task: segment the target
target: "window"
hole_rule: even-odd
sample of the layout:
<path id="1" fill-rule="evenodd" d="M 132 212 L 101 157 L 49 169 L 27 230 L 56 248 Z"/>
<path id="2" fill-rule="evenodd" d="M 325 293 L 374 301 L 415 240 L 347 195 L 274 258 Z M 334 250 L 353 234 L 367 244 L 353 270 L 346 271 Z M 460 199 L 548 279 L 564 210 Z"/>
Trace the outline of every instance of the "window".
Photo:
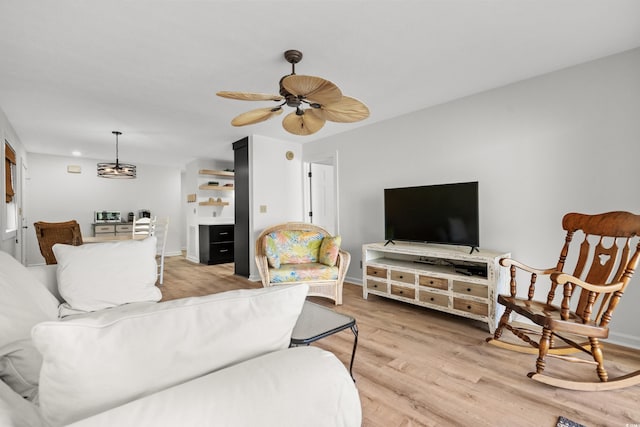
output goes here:
<path id="1" fill-rule="evenodd" d="M 5 139 L 5 188 L 6 214 L 5 231 L 9 232 L 17 230 L 17 210 L 16 195 L 15 191 L 16 187 L 16 153 Z"/>
<path id="2" fill-rule="evenodd" d="M 15 195 L 14 186 L 15 169 L 16 161 L 16 157 L 15 152 L 5 139 L 5 173 L 6 203 L 11 203 Z"/>

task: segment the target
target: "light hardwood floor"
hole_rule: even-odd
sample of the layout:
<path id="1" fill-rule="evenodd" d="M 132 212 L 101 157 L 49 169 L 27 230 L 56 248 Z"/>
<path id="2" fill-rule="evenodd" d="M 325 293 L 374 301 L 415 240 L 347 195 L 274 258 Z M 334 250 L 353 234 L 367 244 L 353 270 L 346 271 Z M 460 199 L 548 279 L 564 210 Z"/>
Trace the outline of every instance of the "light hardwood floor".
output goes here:
<path id="1" fill-rule="evenodd" d="M 367 301 L 363 299 L 360 285 L 345 284 L 343 305 L 337 308 L 328 300 L 317 298 L 309 299 L 357 318 L 359 341 L 354 364 L 354 373 L 362 404 L 364 426 L 523 426 L 554 427 L 559 415 L 589 427 L 598 426 L 628 427 L 640 425 L 640 387 L 604 392 L 576 392 L 549 387 L 529 379 L 526 374 L 535 368 L 535 356 L 520 354 L 497 348 L 484 342 L 489 333 L 485 324 L 370 295 Z M 170 257 L 165 260 L 164 284 L 161 288 L 164 300 L 215 293 L 240 288 L 259 288 L 261 284 L 233 275 L 233 264 L 208 266 L 192 263 L 181 257 Z M 640 369 L 640 351 L 605 344 L 605 355 L 611 376 Z M 335 353 L 348 366 L 354 337 L 348 329 L 313 344 Z M 597 378 L 591 367 L 554 360 L 548 360 L 548 372 L 556 372 L 568 365 L 586 380 Z"/>

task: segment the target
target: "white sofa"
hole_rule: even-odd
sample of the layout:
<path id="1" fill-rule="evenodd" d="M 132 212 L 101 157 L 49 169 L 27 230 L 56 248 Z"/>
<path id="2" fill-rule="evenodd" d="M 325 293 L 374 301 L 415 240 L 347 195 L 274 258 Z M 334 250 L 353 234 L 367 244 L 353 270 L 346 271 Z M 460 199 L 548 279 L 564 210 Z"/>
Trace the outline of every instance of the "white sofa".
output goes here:
<path id="1" fill-rule="evenodd" d="M 59 318 L 61 295 L 74 294 L 69 287 L 57 287 L 56 281 L 88 280 L 91 269 L 81 268 L 68 261 L 80 258 L 87 262 L 86 254 L 71 252 L 70 259 L 59 261 L 59 265 L 26 268 L 9 255 L 0 251 L 0 426 L 299 426 L 357 426 L 361 424 L 361 408 L 357 390 L 345 367 L 333 354 L 315 347 L 288 348 L 291 333 L 308 292 L 305 285 L 231 291 L 217 294 L 158 303 L 152 293 L 138 301 L 125 304 L 109 302 L 107 308 Z M 82 312 L 67 304 L 62 312 Z M 118 271 L 114 271 L 110 280 L 118 279 Z M 98 276 L 94 282 L 109 283 Z"/>

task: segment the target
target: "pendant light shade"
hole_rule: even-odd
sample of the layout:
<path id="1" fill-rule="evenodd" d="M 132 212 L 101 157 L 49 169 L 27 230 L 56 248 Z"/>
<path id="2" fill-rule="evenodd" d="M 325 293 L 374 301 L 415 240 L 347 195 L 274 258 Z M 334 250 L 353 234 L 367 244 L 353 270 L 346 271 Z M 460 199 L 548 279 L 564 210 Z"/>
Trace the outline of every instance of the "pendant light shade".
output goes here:
<path id="1" fill-rule="evenodd" d="M 111 131 L 116 137 L 116 163 L 97 163 L 97 176 L 99 177 L 117 179 L 136 179 L 136 166 L 131 164 L 120 163 L 118 157 L 118 136 L 122 134 L 122 132 L 116 131 Z"/>

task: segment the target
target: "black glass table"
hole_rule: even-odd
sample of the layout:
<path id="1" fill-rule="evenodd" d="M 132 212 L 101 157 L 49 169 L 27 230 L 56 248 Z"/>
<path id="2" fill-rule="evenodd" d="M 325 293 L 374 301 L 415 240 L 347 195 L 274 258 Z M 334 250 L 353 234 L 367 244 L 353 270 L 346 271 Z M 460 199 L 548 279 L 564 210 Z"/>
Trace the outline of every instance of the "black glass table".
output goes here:
<path id="1" fill-rule="evenodd" d="M 352 370 L 358 339 L 358 331 L 356 321 L 353 317 L 339 313 L 323 306 L 307 301 L 305 301 L 302 311 L 293 330 L 291 340 L 290 346 L 308 345 L 316 341 L 346 329 L 350 328 L 354 335 L 354 341 L 349 370 L 351 376 L 354 381 Z"/>

